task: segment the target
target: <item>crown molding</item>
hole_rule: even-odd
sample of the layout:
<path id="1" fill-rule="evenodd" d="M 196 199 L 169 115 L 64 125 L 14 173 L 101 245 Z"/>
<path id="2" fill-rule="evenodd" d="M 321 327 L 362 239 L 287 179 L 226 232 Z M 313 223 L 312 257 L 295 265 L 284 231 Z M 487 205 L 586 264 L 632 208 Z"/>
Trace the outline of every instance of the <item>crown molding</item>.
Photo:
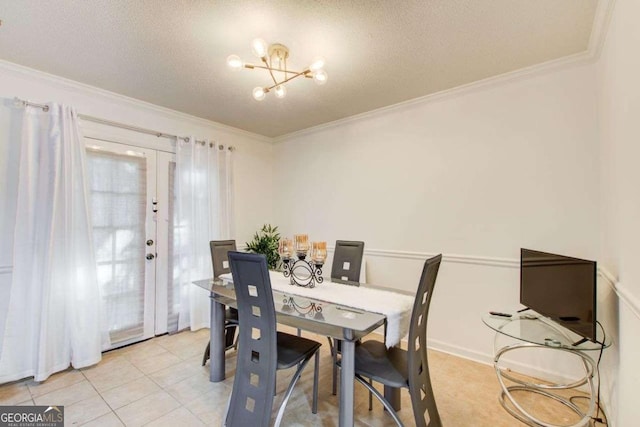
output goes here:
<path id="1" fill-rule="evenodd" d="M 593 57 L 587 50 L 576 54 L 498 75 L 441 91 L 351 116 L 280 136 L 273 139 L 273 143 L 280 143 L 291 139 L 316 133 L 358 121 L 375 118 L 389 113 L 396 112 L 416 106 L 423 105 L 466 95 L 474 92 L 488 89 L 512 82 L 525 80 L 555 71 L 570 68 L 574 66 L 587 64 L 591 62 Z"/>
<path id="2" fill-rule="evenodd" d="M 597 4 L 591 34 L 585 51 L 512 71 L 441 91 L 358 114 L 273 138 L 273 143 L 278 143 L 302 136 L 308 135 L 353 122 L 377 117 L 392 112 L 399 111 L 403 109 L 462 96 L 477 91 L 496 87 L 507 83 L 525 80 L 552 72 L 596 62 L 602 50 L 610 22 L 615 0 L 599 0 Z"/>
<path id="3" fill-rule="evenodd" d="M 222 131 L 240 136 L 246 137 L 263 142 L 272 143 L 272 138 L 240 129 L 164 107 L 103 89 L 83 83 L 24 66 L 0 59 L 0 70 L 11 72 L 20 76 L 25 76 L 47 82 L 68 90 L 83 94 L 90 94 L 101 97 L 108 100 L 118 102 L 136 108 L 143 109 L 168 118 L 184 121 L 197 125 L 208 127 L 218 131 Z"/>
<path id="4" fill-rule="evenodd" d="M 598 61 L 605 43 L 614 9 L 616 0 L 600 0 L 598 2 L 594 18 L 590 39 L 588 45 L 588 52 L 592 55 L 592 59 Z"/>

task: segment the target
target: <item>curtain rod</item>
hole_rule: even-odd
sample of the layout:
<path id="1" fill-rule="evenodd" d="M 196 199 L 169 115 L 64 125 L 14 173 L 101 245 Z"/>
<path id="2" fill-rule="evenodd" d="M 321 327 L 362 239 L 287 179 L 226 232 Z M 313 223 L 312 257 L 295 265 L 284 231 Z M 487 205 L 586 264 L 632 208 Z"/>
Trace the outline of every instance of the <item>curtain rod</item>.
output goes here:
<path id="1" fill-rule="evenodd" d="M 175 135 L 130 125 L 82 114 L 77 114 L 80 119 L 94 122 L 137 132 L 152 135 L 157 137 L 161 137 L 185 141 L 186 142 L 190 142 L 190 137 L 182 137 Z M 23 108 L 29 106 L 42 109 L 45 113 L 49 111 L 49 106 L 44 104 L 39 104 L 24 100 L 14 97 L 14 106 Z M 195 143 L 206 144 L 206 141 L 202 140 L 195 140 Z M 229 146 L 228 151 L 235 151 L 235 146 Z M 221 143 L 218 147 L 222 151 L 225 147 Z M 213 143 L 209 142 L 210 146 L 213 146 Z"/>

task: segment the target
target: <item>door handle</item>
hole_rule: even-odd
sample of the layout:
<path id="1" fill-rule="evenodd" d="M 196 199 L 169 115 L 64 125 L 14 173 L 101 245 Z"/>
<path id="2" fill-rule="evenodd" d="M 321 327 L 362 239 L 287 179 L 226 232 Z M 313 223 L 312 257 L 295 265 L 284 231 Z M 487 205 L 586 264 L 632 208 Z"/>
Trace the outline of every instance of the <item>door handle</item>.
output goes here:
<path id="1" fill-rule="evenodd" d="M 146 241 L 146 245 L 148 246 L 152 246 L 154 243 L 155 242 L 151 239 L 150 239 Z"/>
<path id="2" fill-rule="evenodd" d="M 151 253 L 149 253 L 146 255 L 146 259 L 149 260 L 153 260 L 155 257 L 155 255 Z"/>

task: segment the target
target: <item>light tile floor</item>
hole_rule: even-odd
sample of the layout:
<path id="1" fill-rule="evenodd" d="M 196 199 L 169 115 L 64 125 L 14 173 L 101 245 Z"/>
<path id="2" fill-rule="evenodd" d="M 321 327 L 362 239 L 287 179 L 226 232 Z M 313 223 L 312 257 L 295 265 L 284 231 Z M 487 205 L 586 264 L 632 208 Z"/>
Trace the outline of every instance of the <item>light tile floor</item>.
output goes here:
<path id="1" fill-rule="evenodd" d="M 42 383 L 26 380 L 0 386 L 0 405 L 65 405 L 65 425 L 106 426 L 194 426 L 211 425 L 220 426 L 227 400 L 232 388 L 235 365 L 235 351 L 228 351 L 226 357 L 227 380 L 219 383 L 209 383 L 209 365 L 201 366 L 202 354 L 209 338 L 207 330 L 158 337 L 135 345 L 105 353 L 101 362 L 94 366 L 79 370 L 70 369 L 54 375 Z M 444 426 L 476 426 L 499 427 L 523 425 L 506 413 L 497 400 L 499 386 L 492 367 L 431 350 L 429 354 L 434 392 Z M 311 414 L 312 365 L 307 368 L 288 405 L 283 422 L 285 426 L 338 426 L 338 397 L 331 395 L 331 360 L 326 338 L 306 333 L 307 337 L 316 339 L 323 343 L 321 354 L 319 404 L 318 414 Z M 368 395 L 365 389 L 356 384 L 355 409 L 356 426 L 395 426 L 378 402 L 374 402 L 374 411 L 368 411 Z M 533 395 L 525 397 L 526 403 L 541 416 L 567 423 L 575 422 L 575 416 L 560 405 Z M 274 412 L 291 377 L 293 370 L 278 372 L 277 393 Z M 414 425 L 408 392 L 403 389 L 401 417 L 407 426 Z"/>

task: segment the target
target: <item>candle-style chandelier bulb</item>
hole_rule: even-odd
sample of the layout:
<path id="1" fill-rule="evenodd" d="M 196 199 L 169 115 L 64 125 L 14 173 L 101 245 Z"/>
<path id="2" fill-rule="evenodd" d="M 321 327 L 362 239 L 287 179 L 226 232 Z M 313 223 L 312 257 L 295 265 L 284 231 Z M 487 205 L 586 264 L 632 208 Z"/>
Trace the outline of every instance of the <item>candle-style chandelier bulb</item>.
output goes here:
<path id="1" fill-rule="evenodd" d="M 321 57 L 316 57 L 313 61 L 309 67 L 310 71 L 314 72 L 318 71 L 323 68 L 325 64 L 325 60 Z"/>
<path id="2" fill-rule="evenodd" d="M 315 72 L 314 71 L 313 76 L 314 82 L 318 84 L 319 85 L 323 85 L 327 82 L 328 76 L 325 70 L 319 70 Z"/>
<path id="3" fill-rule="evenodd" d="M 281 85 L 276 86 L 274 93 L 275 92 L 276 97 L 280 98 L 284 98 L 286 95 L 286 90 L 285 86 Z"/>
<path id="4" fill-rule="evenodd" d="M 255 100 L 260 101 L 262 101 L 265 97 L 266 92 L 265 91 L 262 87 L 258 87 L 254 88 L 252 93 Z"/>
<path id="5" fill-rule="evenodd" d="M 257 57 L 261 58 L 265 58 L 267 55 L 268 48 L 267 44 L 263 39 L 257 38 L 252 41 L 252 51 Z"/>
<path id="6" fill-rule="evenodd" d="M 242 68 L 243 64 L 243 63 L 240 57 L 236 55 L 230 55 L 227 59 L 227 64 L 231 69 L 236 70 Z"/>

